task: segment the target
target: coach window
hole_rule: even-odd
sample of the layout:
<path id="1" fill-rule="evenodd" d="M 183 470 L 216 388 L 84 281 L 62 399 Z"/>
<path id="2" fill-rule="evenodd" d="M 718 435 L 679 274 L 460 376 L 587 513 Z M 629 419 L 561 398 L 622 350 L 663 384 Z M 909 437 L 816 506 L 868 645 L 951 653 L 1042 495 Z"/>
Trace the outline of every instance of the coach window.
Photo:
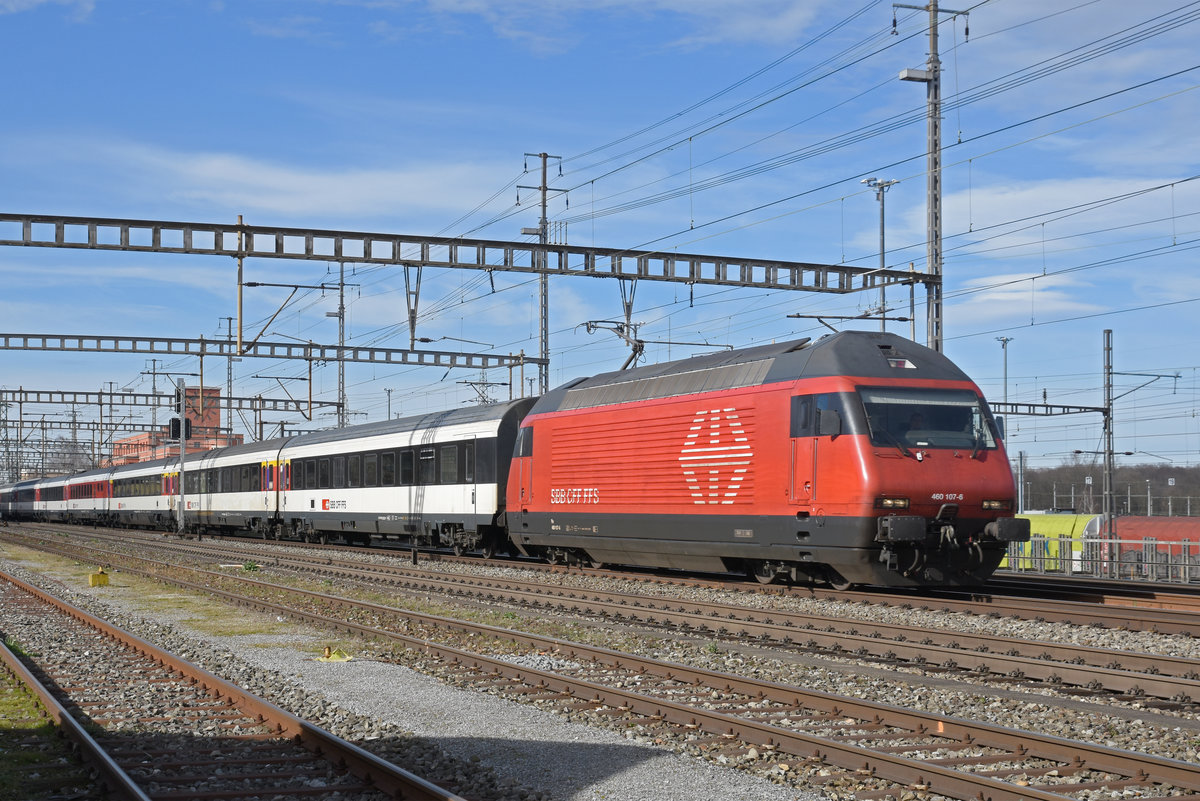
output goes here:
<path id="1" fill-rule="evenodd" d="M 458 445 L 446 445 L 440 447 L 440 458 L 439 483 L 444 484 L 453 484 L 458 483 Z"/>
<path id="2" fill-rule="evenodd" d="M 344 488 L 346 484 L 345 456 L 336 456 L 332 458 L 333 474 L 333 488 Z"/>
<path id="3" fill-rule="evenodd" d="M 220 468 L 220 492 L 233 492 L 232 468 Z"/>
<path id="4" fill-rule="evenodd" d="M 414 452 L 410 450 L 400 452 L 400 463 L 399 467 L 400 473 L 400 484 L 403 486 L 410 486 L 414 484 L 415 478 L 415 463 Z"/>
<path id="5" fill-rule="evenodd" d="M 249 491 L 258 492 L 263 489 L 262 475 L 263 471 L 259 465 L 250 465 L 246 467 L 250 483 Z"/>
<path id="6" fill-rule="evenodd" d="M 418 459 L 418 484 L 423 485 L 431 485 L 435 483 L 437 475 L 436 468 L 436 454 L 433 448 L 423 448 L 419 450 Z"/>
<path id="7" fill-rule="evenodd" d="M 348 471 L 347 480 L 348 486 L 352 488 L 361 486 L 361 463 L 362 459 L 361 455 L 356 454 L 348 457 Z"/>
<path id="8" fill-rule="evenodd" d="M 381 486 L 395 486 L 396 482 L 396 459 L 395 452 L 385 452 L 381 454 Z"/>
<path id="9" fill-rule="evenodd" d="M 331 467 L 329 458 L 320 458 L 318 461 L 318 487 L 321 489 L 326 489 L 330 487 L 331 479 Z"/>
<path id="10" fill-rule="evenodd" d="M 474 479 L 474 461 L 475 451 L 473 442 L 469 442 L 464 444 L 464 483 L 472 483 Z"/>
<path id="11" fill-rule="evenodd" d="M 378 455 L 374 453 L 364 456 L 364 486 L 369 487 L 374 487 L 378 485 Z"/>

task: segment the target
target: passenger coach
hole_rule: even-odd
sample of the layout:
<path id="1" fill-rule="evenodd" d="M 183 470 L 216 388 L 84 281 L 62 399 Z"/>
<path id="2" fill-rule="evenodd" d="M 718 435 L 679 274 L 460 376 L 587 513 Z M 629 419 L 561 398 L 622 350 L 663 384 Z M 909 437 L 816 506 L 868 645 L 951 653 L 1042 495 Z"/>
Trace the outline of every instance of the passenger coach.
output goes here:
<path id="1" fill-rule="evenodd" d="M 283 531 L 326 541 L 331 535 L 365 543 L 374 535 L 454 548 L 459 551 L 481 549 L 486 553 L 508 547 L 503 524 L 504 489 L 519 422 L 533 402 L 530 398 L 487 406 L 474 407 L 303 435 L 288 441 L 278 455 L 284 474 L 278 515 Z"/>

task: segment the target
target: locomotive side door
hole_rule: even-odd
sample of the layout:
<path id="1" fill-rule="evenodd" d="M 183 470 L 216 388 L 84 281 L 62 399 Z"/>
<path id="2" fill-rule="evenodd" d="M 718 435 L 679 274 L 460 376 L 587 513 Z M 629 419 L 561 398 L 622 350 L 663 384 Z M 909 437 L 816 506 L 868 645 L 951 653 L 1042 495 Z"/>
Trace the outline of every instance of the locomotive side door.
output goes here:
<path id="1" fill-rule="evenodd" d="M 525 426 L 519 429 L 516 451 L 517 459 L 517 468 L 520 474 L 517 478 L 520 491 L 519 501 L 522 506 L 532 503 L 534 485 L 532 472 L 533 468 L 532 460 L 533 450 L 533 427 Z"/>
<path id="2" fill-rule="evenodd" d="M 815 489 L 814 484 L 816 475 L 815 464 L 817 453 L 817 442 L 815 436 L 815 396 L 806 395 L 791 397 L 790 424 L 790 444 L 791 448 L 789 502 L 798 505 L 806 505 L 811 502 Z"/>

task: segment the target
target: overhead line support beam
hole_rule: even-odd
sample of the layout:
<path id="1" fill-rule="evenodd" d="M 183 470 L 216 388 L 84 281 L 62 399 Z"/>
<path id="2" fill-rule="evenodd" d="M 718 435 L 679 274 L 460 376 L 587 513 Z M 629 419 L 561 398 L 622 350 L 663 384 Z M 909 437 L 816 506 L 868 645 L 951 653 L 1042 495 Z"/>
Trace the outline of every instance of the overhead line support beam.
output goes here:
<path id="1" fill-rule="evenodd" d="M 854 266 L 554 244 L 275 227 L 245 225 L 0 213 L 0 246 L 16 246 L 222 256 L 238 259 L 252 257 L 385 265 L 415 265 L 539 274 L 629 278 L 696 285 L 729 286 L 842 294 L 875 289 L 912 280 L 907 271 L 870 269 Z"/>

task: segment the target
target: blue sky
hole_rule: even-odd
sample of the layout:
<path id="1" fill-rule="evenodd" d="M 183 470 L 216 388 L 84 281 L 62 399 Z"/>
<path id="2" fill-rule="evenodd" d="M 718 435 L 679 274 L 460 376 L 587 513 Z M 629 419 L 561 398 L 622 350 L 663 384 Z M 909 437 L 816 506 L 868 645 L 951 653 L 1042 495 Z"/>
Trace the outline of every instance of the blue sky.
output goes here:
<path id="1" fill-rule="evenodd" d="M 887 266 L 925 270 L 925 86 L 897 80 L 900 69 L 925 66 L 928 14 L 899 9 L 888 3 L 761 0 L 495 0 L 171 0 L 0 0 L 0 56 L 7 79 L 0 128 L 0 208 L 7 212 L 173 220 L 256 224 L 520 240 L 537 219 L 536 165 L 525 152 L 554 153 L 551 221 L 565 223 L 569 243 L 877 266 L 879 206 L 863 177 L 900 181 L 886 195 Z M 1004 397 L 1002 337 L 1008 337 L 1008 397 L 1014 401 L 1101 405 L 1102 330 L 1113 329 L 1118 372 L 1174 375 L 1127 394 L 1117 403 L 1117 449 L 1140 452 L 1126 461 L 1200 463 L 1197 242 L 1200 235 L 1199 3 L 1101 0 L 993 0 L 954 6 L 970 18 L 943 16 L 945 349 L 996 402 Z M 7 332 L 221 337 L 235 309 L 235 265 L 227 259 L 7 248 L 0 255 L 0 330 Z M 827 332 L 820 323 L 788 314 L 855 315 L 876 306 L 878 298 L 642 284 L 632 316 L 647 341 L 743 346 Z M 426 270 L 418 334 L 438 340 L 435 348 L 506 353 L 537 352 L 536 283 L 527 276 L 467 272 Z M 587 333 L 582 323 L 621 317 L 621 294 L 615 281 L 566 277 L 551 282 L 551 384 L 620 366 L 628 351 L 610 332 Z M 508 381 L 507 373 L 352 365 L 346 373 L 354 422 L 382 418 L 391 388 L 393 414 L 460 406 L 476 397 L 468 381 Z M 0 353 L 0 386 L 94 391 L 107 383 L 148 391 L 147 356 Z M 403 274 L 396 269 L 348 270 L 350 343 L 407 346 Z M 1101 448 L 1099 417 L 1012 419 L 1009 449 L 1026 451 L 1033 466 L 1058 465 L 1071 450 Z M 336 342 L 336 293 L 310 291 L 293 298 L 263 338 Z M 336 276 L 337 265 L 250 259 L 247 281 L 316 284 Z M 254 375 L 304 375 L 301 365 L 248 360 L 235 365 L 236 395 L 282 395 L 277 383 Z M 287 295 L 285 289 L 246 290 L 246 330 L 257 333 Z M 693 345 L 651 344 L 651 362 L 705 350 Z M 313 382 L 318 397 L 336 397 L 337 371 L 330 365 Z M 907 315 L 908 295 L 897 288 L 888 297 L 895 315 Z M 206 361 L 207 384 L 223 382 L 225 365 Z M 1150 379 L 1119 375 L 1117 395 Z M 194 372 L 196 361 L 177 360 L 165 369 Z"/>

